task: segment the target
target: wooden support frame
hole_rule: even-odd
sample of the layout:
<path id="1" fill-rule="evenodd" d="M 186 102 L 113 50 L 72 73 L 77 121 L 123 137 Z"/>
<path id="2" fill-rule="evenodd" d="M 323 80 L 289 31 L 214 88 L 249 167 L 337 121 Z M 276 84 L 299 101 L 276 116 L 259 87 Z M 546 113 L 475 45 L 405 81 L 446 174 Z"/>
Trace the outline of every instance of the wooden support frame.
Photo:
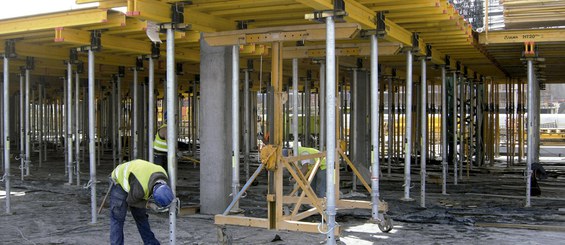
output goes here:
<path id="1" fill-rule="evenodd" d="M 319 161 L 310 172 L 305 175 L 298 168 L 297 161 L 316 158 L 324 158 L 326 153 L 322 153 L 292 157 L 282 157 L 283 134 L 282 129 L 283 114 L 282 105 L 284 93 L 282 92 L 283 82 L 282 72 L 283 64 L 283 42 L 304 40 L 311 41 L 320 41 L 325 40 L 326 25 L 310 25 L 268 28 L 249 29 L 216 33 L 206 33 L 202 36 L 209 45 L 214 46 L 243 45 L 267 43 L 271 43 L 271 81 L 274 93 L 274 110 L 273 117 L 274 127 L 272 133 L 272 143 L 275 147 L 276 167 L 268 173 L 267 218 L 256 218 L 241 216 L 215 215 L 215 225 L 233 225 L 250 226 L 270 229 L 300 231 L 318 233 L 327 230 L 325 223 L 303 222 L 304 218 L 317 214 L 321 214 L 324 220 L 325 199 L 317 197 L 310 183 L 320 165 Z M 341 23 L 335 25 L 336 40 L 354 38 L 360 30 L 359 24 Z M 283 171 L 288 171 L 303 192 L 299 197 L 283 194 Z M 370 202 L 363 202 L 351 200 L 339 200 L 339 173 L 333 188 L 337 188 L 336 195 L 338 207 L 343 209 L 354 208 L 371 208 Z M 283 209 L 284 204 L 295 204 L 295 209 L 291 215 L 285 215 Z M 297 212 L 303 202 L 314 207 L 302 212 Z M 381 213 L 388 211 L 388 205 L 379 205 Z M 336 235 L 340 234 L 341 230 L 338 225 L 333 231 Z M 291 194 L 295 194 L 297 190 L 293 190 Z M 351 162 L 351 167 L 357 169 Z"/>
<path id="2" fill-rule="evenodd" d="M 297 182 L 298 186 L 289 195 L 285 195 L 278 193 L 267 196 L 268 202 L 275 202 L 281 199 L 281 210 L 274 216 L 279 217 L 276 221 L 276 229 L 317 233 L 319 232 L 318 227 L 321 223 L 304 222 L 300 220 L 316 214 L 321 214 L 324 220 L 323 211 L 326 205 L 325 198 L 318 198 L 311 187 L 310 184 L 320 165 L 320 161 L 305 175 L 298 169 L 297 162 L 308 159 L 325 158 L 327 152 L 322 152 L 316 154 L 286 157 L 279 157 L 279 166 L 275 172 L 283 172 L 285 168 Z M 265 228 L 271 228 L 269 224 L 269 218 L 260 218 L 240 216 L 220 215 L 215 215 L 215 224 L 220 225 L 234 225 Z M 340 199 L 338 194 L 336 199 L 337 209 L 371 209 L 371 201 Z M 340 148 L 336 148 L 339 154 L 351 168 L 365 187 L 368 192 L 371 193 L 371 188 L 354 165 Z M 282 204 L 295 204 L 292 214 L 286 215 L 282 215 Z M 388 212 L 388 204 L 385 202 L 379 202 L 379 212 Z M 302 212 L 297 212 L 302 204 L 307 204 L 314 207 Z M 338 235 L 341 233 L 340 227 L 336 227 L 335 234 Z M 335 184 L 336 193 L 339 193 L 339 184 Z M 302 192 L 300 196 L 295 195 L 299 188 Z M 324 222 L 323 230 L 327 229 Z M 340 161 L 336 161 L 338 165 Z"/>

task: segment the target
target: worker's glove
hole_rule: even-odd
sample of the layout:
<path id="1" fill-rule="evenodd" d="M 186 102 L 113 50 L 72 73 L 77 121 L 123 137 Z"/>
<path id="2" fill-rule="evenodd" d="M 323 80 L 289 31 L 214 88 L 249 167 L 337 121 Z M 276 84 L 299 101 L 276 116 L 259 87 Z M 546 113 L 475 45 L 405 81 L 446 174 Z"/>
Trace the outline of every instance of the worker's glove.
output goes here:
<path id="1" fill-rule="evenodd" d="M 160 213 L 168 212 L 168 207 L 161 207 L 155 203 L 153 202 L 148 202 L 147 207 L 153 211 L 153 212 Z"/>
<path id="2" fill-rule="evenodd" d="M 113 176 L 109 176 L 108 179 L 110 185 L 116 185 L 117 184 L 116 180 L 111 177 Z"/>

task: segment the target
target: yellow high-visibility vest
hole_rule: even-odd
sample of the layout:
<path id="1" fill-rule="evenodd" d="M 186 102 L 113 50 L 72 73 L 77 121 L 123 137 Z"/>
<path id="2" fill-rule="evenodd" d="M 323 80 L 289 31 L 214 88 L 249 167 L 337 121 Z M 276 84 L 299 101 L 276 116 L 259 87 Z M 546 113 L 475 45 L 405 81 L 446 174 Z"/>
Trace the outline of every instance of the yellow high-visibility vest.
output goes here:
<path id="1" fill-rule="evenodd" d="M 159 136 L 159 131 L 168 125 L 164 124 L 157 130 L 153 144 L 153 149 L 160 152 L 164 152 L 166 153 L 168 148 L 167 145 L 167 141 Z"/>
<path id="2" fill-rule="evenodd" d="M 311 154 L 316 154 L 320 152 L 317 149 L 305 147 L 298 147 L 298 155 L 303 155 L 304 153 Z M 326 168 L 326 160 L 327 159 L 323 158 L 320 164 L 320 170 L 325 170 Z M 315 164 L 309 164 L 308 168 L 311 169 L 314 165 Z M 312 160 L 317 161 L 319 160 L 319 158 L 315 158 Z"/>
<path id="3" fill-rule="evenodd" d="M 147 200 L 149 196 L 148 185 L 149 181 L 151 177 L 154 173 L 160 172 L 167 176 L 167 174 L 164 169 L 160 166 L 144 160 L 138 159 L 118 165 L 113 171 L 111 176 L 123 189 L 125 191 L 129 193 L 130 187 L 129 178 L 130 174 L 134 174 L 136 178 L 142 186 L 144 193 L 144 199 Z"/>

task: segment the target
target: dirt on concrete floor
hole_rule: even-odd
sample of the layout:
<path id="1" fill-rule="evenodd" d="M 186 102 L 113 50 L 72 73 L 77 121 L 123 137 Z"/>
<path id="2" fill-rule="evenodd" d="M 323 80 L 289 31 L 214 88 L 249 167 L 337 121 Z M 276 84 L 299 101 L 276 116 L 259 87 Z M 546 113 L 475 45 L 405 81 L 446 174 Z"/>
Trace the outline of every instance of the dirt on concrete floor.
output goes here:
<path id="1" fill-rule="evenodd" d="M 403 187 L 402 166 L 393 167 L 391 177 L 385 173 L 381 179 L 381 195 L 383 200 L 388 202 L 390 209 L 388 213 L 393 219 L 394 229 L 388 233 L 381 232 L 376 224 L 369 222 L 370 210 L 338 210 L 337 221 L 343 231 L 339 242 L 343 244 L 553 244 L 563 244 L 565 236 L 565 176 L 559 171 L 551 172 L 550 177 L 540 182 L 542 196 L 532 198 L 532 207 L 524 208 L 524 179 L 519 171 L 506 168 L 476 168 L 455 185 L 449 179 L 448 195 L 441 195 L 441 185 L 433 178 L 440 174 L 439 167 L 431 163 L 428 169 L 426 208 L 420 208 L 420 196 L 419 169 L 413 168 L 411 195 L 414 201 L 400 201 L 404 194 Z M 50 156 L 41 166 L 33 165 L 31 175 L 19 181 L 19 162 L 12 161 L 12 179 L 11 214 L 5 214 L 5 193 L 0 195 L 0 244 L 109 244 L 109 223 L 108 210 L 104 208 L 95 223 L 91 223 L 90 189 L 84 186 L 88 180 L 88 163 L 82 163 L 81 185 L 67 185 L 63 156 Z M 325 234 L 269 230 L 249 227 L 227 226 L 225 230 L 233 244 L 314 244 L 325 243 Z M 176 244 L 218 244 L 217 228 L 212 215 L 194 214 L 178 216 L 177 221 Z M 179 178 L 177 192 L 183 204 L 197 204 L 199 200 L 199 165 L 181 162 L 178 171 Z M 248 196 L 239 203 L 247 216 L 266 217 L 265 191 L 266 187 L 266 174 L 261 174 L 258 180 L 259 184 L 250 188 Z M 151 226 L 158 239 L 164 244 L 169 243 L 168 213 L 150 213 Z M 102 159 L 98 169 L 97 201 L 99 205 L 107 189 L 106 179 L 112 169 L 112 159 Z M 127 244 L 142 244 L 132 217 L 128 214 L 124 231 Z M 342 194 L 351 194 L 350 173 L 342 172 Z M 368 193 L 359 185 L 353 198 L 369 200 Z M 319 221 L 321 216 L 312 216 L 310 220 Z M 281 241 L 273 241 L 277 235 Z M 563 167 L 555 163 L 556 169 Z M 509 227 L 498 227 L 502 223 Z"/>

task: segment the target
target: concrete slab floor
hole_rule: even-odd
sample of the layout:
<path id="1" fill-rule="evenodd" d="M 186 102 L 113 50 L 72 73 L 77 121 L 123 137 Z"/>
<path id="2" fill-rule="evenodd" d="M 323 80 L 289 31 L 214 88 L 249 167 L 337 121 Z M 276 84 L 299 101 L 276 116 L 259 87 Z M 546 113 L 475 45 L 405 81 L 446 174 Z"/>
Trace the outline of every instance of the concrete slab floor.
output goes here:
<path id="1" fill-rule="evenodd" d="M 457 186 L 449 184 L 448 195 L 441 195 L 441 186 L 431 177 L 427 187 L 427 208 L 419 208 L 419 169 L 413 169 L 411 196 L 416 201 L 408 202 L 399 201 L 403 194 L 401 165 L 395 166 L 392 177 L 383 176 L 381 183 L 381 197 L 389 203 L 391 216 L 394 221 L 394 229 L 389 233 L 382 233 L 376 225 L 368 222 L 370 210 L 339 210 L 337 220 L 344 230 L 340 239 L 341 244 L 550 244 L 562 244 L 565 236 L 565 213 L 558 210 L 565 207 L 565 180 L 561 171 L 540 182 L 542 197 L 532 197 L 532 208 L 523 208 L 524 181 L 519 172 L 490 172 L 477 169 L 470 172 L 470 178 L 464 177 Z M 103 209 L 96 224 L 90 224 L 90 190 L 83 187 L 88 180 L 88 163 L 81 162 L 81 186 L 66 185 L 65 169 L 63 155 L 51 153 L 40 169 L 34 164 L 30 175 L 23 182 L 19 180 L 19 162 L 12 161 L 12 214 L 5 214 L 5 192 L 0 194 L 0 244 L 109 244 L 109 227 L 108 208 Z M 324 243 L 325 236 L 321 234 L 269 230 L 249 227 L 227 226 L 226 232 L 231 238 L 233 244 L 315 244 Z M 195 214 L 186 216 L 179 216 L 177 220 L 177 244 L 217 244 L 217 234 L 212 215 Z M 181 162 L 179 166 L 178 194 L 183 204 L 199 203 L 199 166 Z M 266 174 L 260 174 L 258 186 L 252 186 L 247 196 L 240 204 L 247 216 L 266 217 L 265 198 Z M 100 203 L 108 187 L 106 180 L 112 168 L 111 154 L 106 154 L 98 167 L 98 179 L 102 182 L 97 185 L 98 204 Z M 168 243 L 168 215 L 151 213 L 149 218 L 154 232 L 163 245 Z M 142 244 L 132 217 L 128 214 L 125 227 L 126 244 Z M 519 224 L 534 225 L 528 229 L 489 227 L 490 223 Z M 342 173 L 343 191 L 346 195 L 350 189 L 350 173 Z M 437 165 L 430 163 L 429 176 L 436 176 L 440 173 Z M 360 184 L 357 189 L 359 193 L 368 194 Z M 283 241 L 271 242 L 277 234 Z M 561 231 L 550 229 L 546 227 L 562 227 Z M 321 216 L 313 216 L 310 220 L 317 221 Z"/>

